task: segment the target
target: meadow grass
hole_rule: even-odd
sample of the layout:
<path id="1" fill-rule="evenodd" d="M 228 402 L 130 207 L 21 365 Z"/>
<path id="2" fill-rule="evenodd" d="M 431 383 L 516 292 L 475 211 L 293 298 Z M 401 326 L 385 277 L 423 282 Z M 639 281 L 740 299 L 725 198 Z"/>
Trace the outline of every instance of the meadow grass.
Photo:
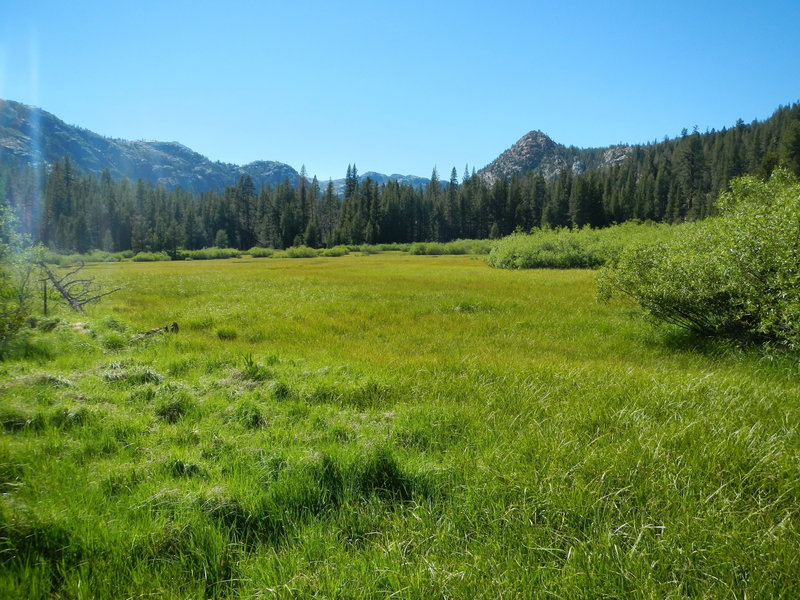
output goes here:
<path id="1" fill-rule="evenodd" d="M 477 257 L 352 254 L 333 258 L 95 264 L 85 269 L 100 280 L 122 288 L 80 320 L 65 313 L 35 322 L 12 358 L 0 364 L 0 598 L 226 597 L 269 598 L 574 598 L 795 597 L 800 586 L 800 430 L 800 372 L 796 356 L 735 348 L 652 327 L 627 303 L 595 303 L 593 271 L 515 271 L 492 269 Z M 174 322 L 181 331 L 130 342 L 137 333 Z"/>

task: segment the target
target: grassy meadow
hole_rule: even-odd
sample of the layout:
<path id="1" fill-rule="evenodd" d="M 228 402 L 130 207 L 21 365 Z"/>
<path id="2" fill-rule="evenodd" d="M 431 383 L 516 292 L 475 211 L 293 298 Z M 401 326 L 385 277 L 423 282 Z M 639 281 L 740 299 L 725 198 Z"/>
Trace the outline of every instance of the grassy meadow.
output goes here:
<path id="1" fill-rule="evenodd" d="M 800 369 L 795 355 L 740 349 L 653 327 L 627 302 L 596 303 L 593 270 L 492 270 L 481 256 L 429 256 L 387 252 L 335 257 L 108 263 L 87 265 L 86 272 L 120 291 L 90 309 L 86 318 L 60 310 L 55 317 L 41 317 L 0 369 L 0 598 L 792 598 L 800 592 Z M 181 330 L 130 342 L 136 334 L 174 322 Z"/>

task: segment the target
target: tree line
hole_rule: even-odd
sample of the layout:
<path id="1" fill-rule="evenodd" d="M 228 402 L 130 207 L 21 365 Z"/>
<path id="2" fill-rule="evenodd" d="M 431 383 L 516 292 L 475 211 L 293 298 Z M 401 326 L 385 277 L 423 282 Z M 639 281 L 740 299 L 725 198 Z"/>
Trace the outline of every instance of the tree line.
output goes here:
<path id="1" fill-rule="evenodd" d="M 778 109 L 769 120 L 703 133 L 684 130 L 680 137 L 631 147 L 628 159 L 618 165 L 577 174 L 567 168 L 549 180 L 537 171 L 491 180 L 466 167 L 460 179 L 454 167 L 448 180 L 441 181 L 435 168 L 429 183 L 422 188 L 390 181 L 380 185 L 371 179 L 359 180 L 356 165 L 348 165 L 342 197 L 335 193 L 332 181 L 324 184 L 302 172 L 296 181 L 285 180 L 276 186 L 261 186 L 246 174 L 225 190 L 194 194 L 180 188 L 169 190 L 142 181 L 114 180 L 107 171 L 98 177 L 77 172 L 69 156 L 52 164 L 46 173 L 16 163 L 0 166 L 0 191 L 15 214 L 22 232 L 58 251 L 83 253 L 92 249 L 175 252 L 213 246 L 245 250 L 255 246 L 281 248 L 303 244 L 314 247 L 348 244 L 430 241 L 444 242 L 460 238 L 494 238 L 538 227 L 600 227 L 633 219 L 672 222 L 700 219 L 713 213 L 714 201 L 734 177 L 751 173 L 766 179 L 778 164 L 800 174 L 800 103 Z"/>

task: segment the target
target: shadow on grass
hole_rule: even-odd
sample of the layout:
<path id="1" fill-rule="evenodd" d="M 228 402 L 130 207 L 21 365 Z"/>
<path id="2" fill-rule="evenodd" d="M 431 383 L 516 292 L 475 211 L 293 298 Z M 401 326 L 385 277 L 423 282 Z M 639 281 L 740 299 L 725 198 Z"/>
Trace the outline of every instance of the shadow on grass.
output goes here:
<path id="1" fill-rule="evenodd" d="M 667 351 L 672 354 L 692 355 L 732 366 L 739 365 L 743 362 L 753 366 L 758 370 L 790 377 L 800 377 L 800 352 L 749 338 L 708 336 L 675 326 L 660 324 L 651 322 L 642 335 L 642 343 L 648 347 Z"/>

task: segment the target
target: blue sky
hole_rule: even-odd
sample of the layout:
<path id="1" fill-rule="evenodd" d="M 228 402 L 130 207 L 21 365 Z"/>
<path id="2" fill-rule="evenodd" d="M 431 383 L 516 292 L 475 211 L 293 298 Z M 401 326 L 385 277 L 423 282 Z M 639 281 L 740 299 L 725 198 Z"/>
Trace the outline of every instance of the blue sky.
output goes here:
<path id="1" fill-rule="evenodd" d="M 800 1 L 546 2 L 347 2 L 147 1 L 127 2 L 0 0 L 0 97 L 37 105 L 67 121 L 113 138 L 176 140 L 215 160 L 242 164 L 255 160 L 279 160 L 323 179 L 342 177 L 351 162 L 360 170 L 429 176 L 434 165 L 445 178 L 452 168 L 482 167 L 531 129 L 540 129 L 562 144 L 586 147 L 645 142 L 678 135 L 683 127 L 716 128 L 767 117 L 779 106 L 800 100 Z"/>

